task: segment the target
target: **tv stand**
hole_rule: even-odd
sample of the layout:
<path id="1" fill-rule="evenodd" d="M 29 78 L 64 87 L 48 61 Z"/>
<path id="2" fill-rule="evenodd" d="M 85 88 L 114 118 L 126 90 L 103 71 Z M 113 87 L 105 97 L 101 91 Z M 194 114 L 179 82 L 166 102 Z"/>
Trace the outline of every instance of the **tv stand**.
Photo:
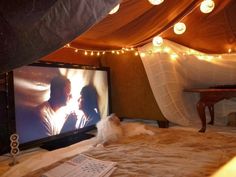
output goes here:
<path id="1" fill-rule="evenodd" d="M 81 133 L 73 135 L 58 139 L 50 141 L 45 143 L 41 146 L 40 147 L 47 150 L 51 151 L 56 149 L 65 147 L 76 143 L 93 137 L 95 136 L 93 134 L 85 133 Z"/>

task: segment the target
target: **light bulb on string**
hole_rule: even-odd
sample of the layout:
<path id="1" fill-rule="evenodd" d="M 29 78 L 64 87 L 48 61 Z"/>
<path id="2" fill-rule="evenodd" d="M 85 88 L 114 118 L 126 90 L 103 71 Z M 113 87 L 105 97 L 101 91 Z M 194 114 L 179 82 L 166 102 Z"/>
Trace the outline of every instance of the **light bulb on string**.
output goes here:
<path id="1" fill-rule="evenodd" d="M 153 38 L 152 42 L 154 46 L 161 46 L 163 42 L 163 38 L 161 36 L 157 36 Z"/>
<path id="2" fill-rule="evenodd" d="M 76 53 L 84 52 L 82 53 L 86 56 L 90 55 L 88 56 L 98 56 L 103 55 L 107 53 L 118 54 L 116 55 L 124 54 L 126 51 L 131 52 L 129 51 L 133 51 L 137 50 L 133 47 L 132 46 L 124 48 L 123 46 L 121 49 L 107 50 L 94 50 L 78 48 L 74 47 L 69 44 L 66 44 L 64 47 L 71 49 L 74 49 L 72 50 Z"/>
<path id="3" fill-rule="evenodd" d="M 184 23 L 180 22 L 179 22 L 175 24 L 174 27 L 174 33 L 179 35 L 184 33 L 186 30 L 186 25 Z"/>
<path id="4" fill-rule="evenodd" d="M 200 9 L 202 13 L 208 13 L 212 12 L 215 6 L 215 4 L 213 0 L 203 0 L 200 6 Z"/>
<path id="5" fill-rule="evenodd" d="M 143 52 L 141 52 L 140 56 L 143 57 L 145 57 L 147 55 Z"/>
<path id="6" fill-rule="evenodd" d="M 147 0 L 153 5 L 158 5 L 164 2 L 164 0 Z"/>
<path id="7" fill-rule="evenodd" d="M 115 13 L 119 10 L 120 4 L 118 4 L 108 13 L 111 15 Z"/>

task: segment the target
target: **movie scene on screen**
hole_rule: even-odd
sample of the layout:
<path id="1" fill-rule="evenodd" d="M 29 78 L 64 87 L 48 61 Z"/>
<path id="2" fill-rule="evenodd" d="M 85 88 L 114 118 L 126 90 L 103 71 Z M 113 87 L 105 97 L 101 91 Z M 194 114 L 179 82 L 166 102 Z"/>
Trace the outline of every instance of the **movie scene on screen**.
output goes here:
<path id="1" fill-rule="evenodd" d="M 15 121 L 16 133 L 19 134 L 19 141 L 21 144 L 46 138 L 64 134 L 70 132 L 75 132 L 83 129 L 86 127 L 95 126 L 98 121 L 109 114 L 109 91 L 108 68 L 71 67 L 59 66 L 43 66 L 39 64 L 35 64 L 22 67 L 14 70 L 13 75 L 14 102 L 15 108 Z"/>

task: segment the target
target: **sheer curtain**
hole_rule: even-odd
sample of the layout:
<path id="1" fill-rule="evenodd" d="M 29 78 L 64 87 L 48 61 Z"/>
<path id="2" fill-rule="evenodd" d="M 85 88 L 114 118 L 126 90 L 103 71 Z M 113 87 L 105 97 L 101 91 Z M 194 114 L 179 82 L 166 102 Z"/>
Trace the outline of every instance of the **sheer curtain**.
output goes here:
<path id="1" fill-rule="evenodd" d="M 183 126 L 198 125 L 200 121 L 196 108 L 196 104 L 199 99 L 199 93 L 189 93 L 183 92 L 183 88 L 205 88 L 216 85 L 235 84 L 236 86 L 236 54 L 214 54 L 210 55 L 199 52 L 170 41 L 164 39 L 164 43 L 159 47 L 154 47 L 151 43 L 147 44 L 139 49 L 140 56 L 147 74 L 154 96 L 163 114 L 169 121 Z M 216 123 L 225 124 L 226 122 L 226 116 L 231 112 L 236 112 L 236 101 L 233 99 L 221 101 L 215 104 L 215 115 Z M 209 119 L 209 113 L 206 108 L 207 119 Z"/>

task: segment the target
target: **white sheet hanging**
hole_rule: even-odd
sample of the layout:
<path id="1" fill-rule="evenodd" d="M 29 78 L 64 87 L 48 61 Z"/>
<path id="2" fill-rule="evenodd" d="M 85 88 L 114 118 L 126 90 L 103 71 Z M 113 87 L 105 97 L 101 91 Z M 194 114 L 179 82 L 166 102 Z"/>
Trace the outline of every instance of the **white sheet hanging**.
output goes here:
<path id="1" fill-rule="evenodd" d="M 164 39 L 164 43 L 159 47 L 155 47 L 150 43 L 138 49 L 151 86 L 155 98 L 164 116 L 171 122 L 186 126 L 195 124 L 200 122 L 196 109 L 196 104 L 199 99 L 198 93 L 187 93 L 183 92 L 183 88 L 205 88 L 216 85 L 235 84 L 236 86 L 236 54 L 226 54 L 220 55 L 216 54 L 212 55 L 208 55 L 188 48 L 170 41 Z M 221 123 L 225 123 L 225 120 L 221 118 L 232 112 L 236 112 L 236 102 L 233 98 L 229 100 L 224 100 L 215 104 L 215 114 L 216 122 Z M 207 113 L 207 120 L 209 117 L 208 110 Z"/>

